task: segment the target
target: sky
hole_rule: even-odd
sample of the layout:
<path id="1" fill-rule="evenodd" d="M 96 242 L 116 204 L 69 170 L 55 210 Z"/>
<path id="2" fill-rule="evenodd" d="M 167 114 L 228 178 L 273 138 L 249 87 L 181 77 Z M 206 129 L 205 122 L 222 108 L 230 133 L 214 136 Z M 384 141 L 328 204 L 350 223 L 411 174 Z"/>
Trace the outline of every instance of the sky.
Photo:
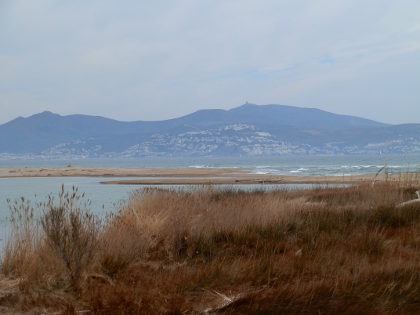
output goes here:
<path id="1" fill-rule="evenodd" d="M 46 110 L 65 115 L 77 113 L 104 116 L 126 121 L 168 119 L 206 108 L 228 109 L 248 102 L 259 104 L 278 104 L 318 108 L 336 113 L 354 115 L 389 123 L 420 123 L 420 0 L 215 0 L 128 0 L 124 1 L 90 0 L 55 1 L 49 0 L 0 0 L 0 124 L 19 116 L 27 116 Z"/>

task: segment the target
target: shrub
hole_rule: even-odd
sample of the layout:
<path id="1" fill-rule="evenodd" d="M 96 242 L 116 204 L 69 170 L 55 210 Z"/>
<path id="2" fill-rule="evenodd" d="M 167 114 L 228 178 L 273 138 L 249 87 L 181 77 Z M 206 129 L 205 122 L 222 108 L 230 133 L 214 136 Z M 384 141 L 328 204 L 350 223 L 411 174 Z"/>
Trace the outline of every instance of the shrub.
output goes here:
<path id="1" fill-rule="evenodd" d="M 96 218 L 87 210 L 86 205 L 78 201 L 85 195 L 79 195 L 77 188 L 73 187 L 72 192 L 65 192 L 63 185 L 59 196 L 58 205 L 52 196 L 50 196 L 48 202 L 44 204 L 44 211 L 41 220 L 42 229 L 45 234 L 45 238 L 46 242 L 53 252 L 59 257 L 66 267 L 72 288 L 78 291 L 80 288 L 80 284 L 82 272 L 87 268 L 90 263 L 96 247 L 98 227 Z"/>

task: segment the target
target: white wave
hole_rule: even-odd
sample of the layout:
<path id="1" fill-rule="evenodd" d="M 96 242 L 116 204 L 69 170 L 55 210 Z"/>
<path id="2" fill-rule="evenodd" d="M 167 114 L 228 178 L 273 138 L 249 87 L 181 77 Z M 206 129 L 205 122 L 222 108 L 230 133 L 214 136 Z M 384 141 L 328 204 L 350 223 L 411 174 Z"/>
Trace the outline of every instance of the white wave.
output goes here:
<path id="1" fill-rule="evenodd" d="M 296 170 L 291 170 L 290 173 L 300 173 L 306 171 L 308 171 L 308 169 L 304 168 L 300 168 Z"/>
<path id="2" fill-rule="evenodd" d="M 268 169 L 268 165 L 267 168 L 255 168 L 253 171 L 254 174 L 265 175 L 265 174 L 280 175 L 284 175 L 285 173 L 286 172 L 279 169 L 269 168 Z"/>
<path id="3" fill-rule="evenodd" d="M 206 168 L 217 169 L 227 169 L 225 168 L 233 169 L 237 169 L 242 167 L 234 166 L 219 166 L 203 165 L 191 165 L 187 167 L 189 168 L 193 168 L 200 169 Z"/>

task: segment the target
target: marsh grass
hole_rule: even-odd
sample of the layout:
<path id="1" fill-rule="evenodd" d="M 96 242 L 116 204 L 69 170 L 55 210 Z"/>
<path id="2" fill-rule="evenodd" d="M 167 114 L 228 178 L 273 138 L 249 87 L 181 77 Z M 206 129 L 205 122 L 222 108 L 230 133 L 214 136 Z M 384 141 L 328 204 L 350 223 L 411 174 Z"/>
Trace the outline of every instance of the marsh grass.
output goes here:
<path id="1" fill-rule="evenodd" d="M 6 245 L 2 259 L 1 270 L 3 274 L 11 276 L 18 275 L 25 273 L 25 268 L 29 265 L 34 254 L 39 244 L 40 237 L 39 234 L 38 225 L 34 217 L 34 209 L 29 201 L 23 197 L 15 201 L 7 200 L 9 208 L 11 228 L 9 240 Z"/>
<path id="2" fill-rule="evenodd" d="M 3 275 L 21 279 L 18 299 L 0 300 L 16 310 L 42 307 L 65 311 L 88 310 L 96 314 L 175 314 L 187 313 L 264 314 L 273 313 L 296 314 L 412 314 L 420 309 L 420 210 L 418 204 L 400 208 L 395 205 L 413 198 L 420 187 L 417 179 L 412 179 L 339 188 L 322 188 L 300 191 L 245 192 L 232 190 L 220 191 L 207 187 L 191 191 L 145 189 L 133 195 L 127 205 L 101 223 L 81 207 L 78 192 L 66 193 L 62 191 L 58 201 L 48 202 L 39 221 L 34 219 L 30 207 L 26 201 L 12 209 L 17 217 L 11 238 L 2 261 Z"/>

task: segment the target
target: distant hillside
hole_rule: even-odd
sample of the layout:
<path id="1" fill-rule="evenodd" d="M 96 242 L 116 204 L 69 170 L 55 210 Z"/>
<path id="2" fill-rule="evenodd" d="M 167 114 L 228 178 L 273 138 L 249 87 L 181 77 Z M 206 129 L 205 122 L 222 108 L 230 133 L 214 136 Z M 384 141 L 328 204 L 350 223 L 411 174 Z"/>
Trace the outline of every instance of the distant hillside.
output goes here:
<path id="1" fill-rule="evenodd" d="M 101 157 L 202 156 L 305 154 L 362 154 L 379 152 L 388 153 L 407 153 L 420 152 L 420 124 L 390 125 L 352 116 L 339 115 L 313 108 L 303 108 L 279 105 L 260 105 L 247 104 L 228 110 L 201 110 L 182 117 L 161 121 L 145 121 L 123 122 L 96 116 L 77 115 L 61 116 L 48 111 L 25 118 L 20 117 L 0 126 L 0 154 L 4 159 L 13 156 L 33 156 L 43 158 Z"/>

